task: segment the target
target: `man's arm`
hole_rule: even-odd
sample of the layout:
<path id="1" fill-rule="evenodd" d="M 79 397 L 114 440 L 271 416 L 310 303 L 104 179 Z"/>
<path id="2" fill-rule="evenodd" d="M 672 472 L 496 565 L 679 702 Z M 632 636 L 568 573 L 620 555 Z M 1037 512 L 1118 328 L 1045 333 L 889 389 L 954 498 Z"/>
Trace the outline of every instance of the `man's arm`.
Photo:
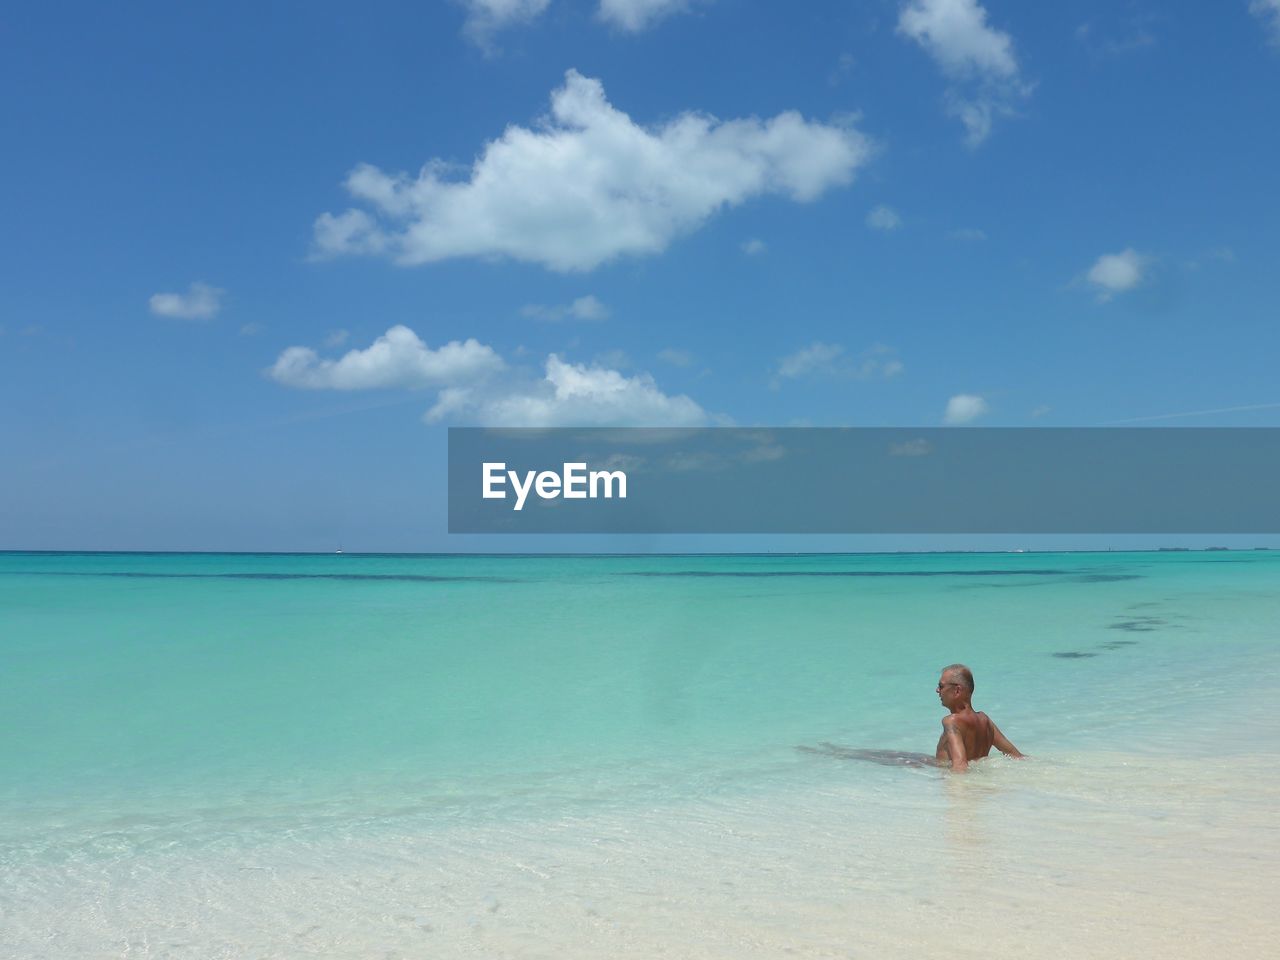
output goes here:
<path id="1" fill-rule="evenodd" d="M 1023 758 L 1024 756 L 1002 733 L 993 721 L 991 721 L 991 726 L 993 734 L 993 745 L 1004 754 L 1016 758 Z"/>
<path id="2" fill-rule="evenodd" d="M 959 723 L 952 717 L 947 717 L 942 720 L 945 742 L 951 762 L 951 771 L 956 772 L 966 772 L 968 765 L 967 752 L 960 731 Z"/>

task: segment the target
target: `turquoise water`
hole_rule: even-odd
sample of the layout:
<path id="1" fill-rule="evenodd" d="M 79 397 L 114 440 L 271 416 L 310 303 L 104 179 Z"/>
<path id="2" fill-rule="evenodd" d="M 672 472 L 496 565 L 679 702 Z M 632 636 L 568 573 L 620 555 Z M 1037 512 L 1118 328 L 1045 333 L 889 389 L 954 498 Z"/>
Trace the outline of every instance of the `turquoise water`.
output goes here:
<path id="1" fill-rule="evenodd" d="M 22 953 L 58 927 L 52 914 L 87 889 L 123 889 L 158 912 L 176 890 L 240 889 L 245 871 L 292 863 L 307 876 L 383 878 L 381 865 L 427 844 L 427 863 L 486 854 L 539 872 L 537 852 L 580 820 L 605 839 L 650 821 L 646 844 L 674 843 L 652 817 L 680 824 L 749 823 L 763 836 L 811 807 L 805 833 L 835 836 L 855 822 L 862 857 L 875 835 L 920 838 L 900 813 L 938 801 L 946 775 L 838 763 L 794 750 L 818 742 L 932 752 L 942 714 L 934 689 L 940 666 L 962 660 L 976 672 L 975 700 L 1039 766 L 997 763 L 972 782 L 1007 786 L 1010 804 L 1075 810 L 1100 795 L 1125 797 L 1130 809 L 1161 803 L 1170 764 L 1274 760 L 1274 679 L 1280 666 L 1280 552 L 558 557 L 72 554 L 0 553 L 0 889 L 27 891 L 20 904 L 0 892 L 0 911 L 22 920 Z M 209 943 L 276 956 L 305 955 L 299 940 L 282 947 L 271 932 L 300 909 L 293 892 L 265 891 L 194 926 L 166 949 L 141 950 L 135 932 L 157 918 L 109 910 L 49 955 L 186 955 L 221 955 Z M 366 914 L 319 944 L 320 955 L 410 947 L 395 934 L 362 932 Z M 684 857 L 736 855 L 697 831 L 678 840 Z M 573 875 L 605 890 L 628 871 L 596 877 L 597 847 Z M 419 905 L 387 924 L 423 937 Z M 458 907 L 486 919 L 486 878 L 471 877 L 480 906 Z M 1060 779 L 1089 757 L 1107 758 L 1083 776 Z M 791 850 L 799 838 L 783 831 L 773 842 Z M 436 877 L 438 867 L 419 864 L 415 878 Z M 1202 802 L 1187 827 L 1204 827 Z M 462 933 L 444 949 L 466 953 Z M 531 905 L 520 935 L 537 927 Z"/>

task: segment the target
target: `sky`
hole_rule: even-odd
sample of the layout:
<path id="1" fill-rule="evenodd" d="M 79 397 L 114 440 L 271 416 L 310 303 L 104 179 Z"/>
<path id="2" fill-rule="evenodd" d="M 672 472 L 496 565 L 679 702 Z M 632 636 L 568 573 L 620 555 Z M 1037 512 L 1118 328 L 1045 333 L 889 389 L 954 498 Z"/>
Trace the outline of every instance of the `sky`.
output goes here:
<path id="1" fill-rule="evenodd" d="M 2 272 L 0 287 L 0 549 L 388 550 L 520 549 L 524 543 L 446 534 L 445 431 L 459 425 L 830 426 L 1280 426 L 1280 0 L 1031 4 L 1000 0 L 877 0 L 783 4 L 743 0 L 446 0 L 410 3 L 80 4 L 9 6 L 0 19 Z M 638 542 L 547 540 L 548 549 L 875 549 L 933 542 L 860 538 Z"/>

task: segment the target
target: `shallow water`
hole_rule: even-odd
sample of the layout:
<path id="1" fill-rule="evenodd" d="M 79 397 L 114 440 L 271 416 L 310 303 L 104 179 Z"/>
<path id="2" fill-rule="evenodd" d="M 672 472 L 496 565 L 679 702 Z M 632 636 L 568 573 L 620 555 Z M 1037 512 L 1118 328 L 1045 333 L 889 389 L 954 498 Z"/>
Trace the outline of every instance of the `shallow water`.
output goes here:
<path id="1" fill-rule="evenodd" d="M 1262 553 L 541 558 L 0 554 L 0 916 L 0 956 L 772 956 L 995 956 L 1270 955 L 1280 850 L 1274 819 L 1278 782 L 1272 680 L 1280 663 L 1280 555 Z M 933 689 L 939 666 L 961 658 L 977 673 L 975 700 L 1033 760 L 979 763 L 971 776 L 845 760 L 794 749 L 828 740 L 847 747 L 931 752 L 942 712 Z"/>

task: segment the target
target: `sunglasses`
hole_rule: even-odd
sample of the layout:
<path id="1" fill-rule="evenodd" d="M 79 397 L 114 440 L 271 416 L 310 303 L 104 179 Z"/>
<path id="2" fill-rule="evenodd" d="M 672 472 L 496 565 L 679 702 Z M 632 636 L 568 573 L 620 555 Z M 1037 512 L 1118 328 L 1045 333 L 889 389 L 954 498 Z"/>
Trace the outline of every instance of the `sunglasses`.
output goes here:
<path id="1" fill-rule="evenodd" d="M 953 687 L 957 687 L 962 686 L 958 683 L 953 683 L 942 684 L 944 683 L 939 683 L 936 688 L 936 692 L 941 692 L 944 686 Z"/>

